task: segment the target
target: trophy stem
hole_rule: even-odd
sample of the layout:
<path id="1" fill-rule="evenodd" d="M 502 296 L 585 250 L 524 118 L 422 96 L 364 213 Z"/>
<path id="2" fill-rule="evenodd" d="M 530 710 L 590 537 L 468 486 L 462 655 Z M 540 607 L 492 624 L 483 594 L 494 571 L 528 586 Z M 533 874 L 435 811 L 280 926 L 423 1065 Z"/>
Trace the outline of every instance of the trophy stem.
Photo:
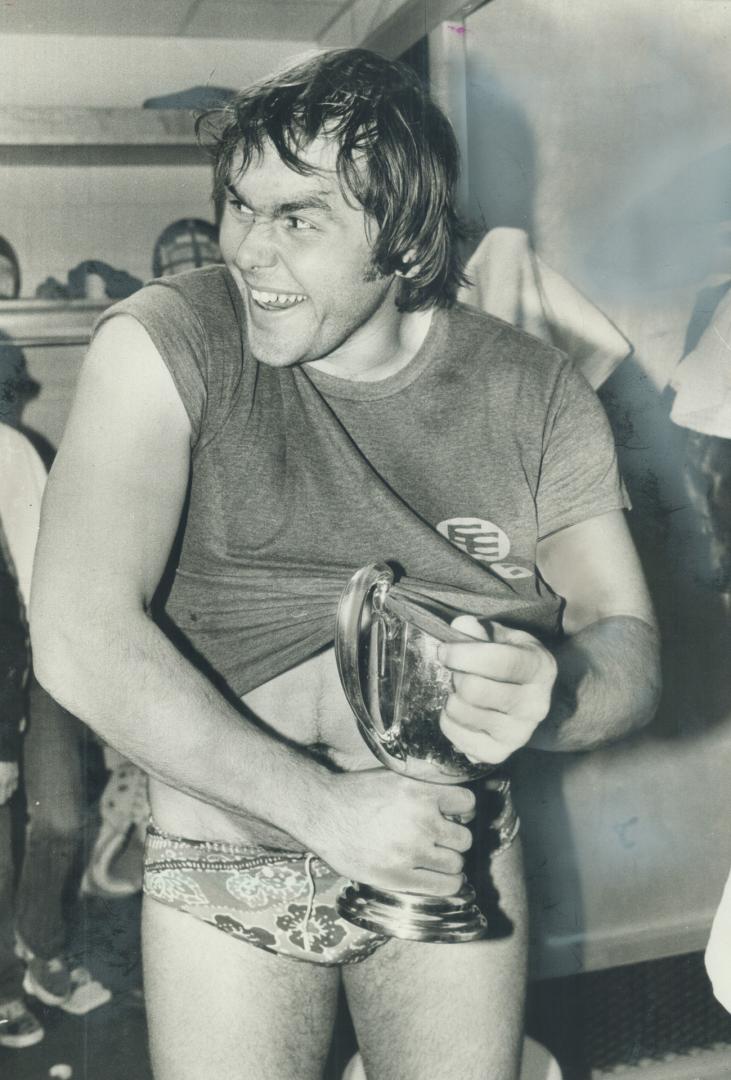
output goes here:
<path id="1" fill-rule="evenodd" d="M 484 937 L 487 930 L 487 921 L 475 902 L 475 890 L 466 883 L 457 895 L 448 897 L 431 897 L 407 893 L 379 890 L 360 882 L 348 886 L 339 897 L 337 903 L 338 912 L 349 921 L 360 928 L 402 939 L 438 943 L 454 943 L 471 941 Z"/>

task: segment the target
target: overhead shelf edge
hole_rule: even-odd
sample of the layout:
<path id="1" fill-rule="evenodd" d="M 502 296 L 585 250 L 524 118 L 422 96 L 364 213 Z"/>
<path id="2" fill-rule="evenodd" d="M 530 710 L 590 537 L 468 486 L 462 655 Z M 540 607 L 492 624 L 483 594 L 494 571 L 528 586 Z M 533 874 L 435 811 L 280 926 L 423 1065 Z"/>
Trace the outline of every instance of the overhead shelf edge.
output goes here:
<path id="1" fill-rule="evenodd" d="M 94 146 L 113 145 L 140 146 L 195 145 L 194 113 L 188 110 L 169 109 L 116 108 L 5 107 L 0 107 L 0 146 Z"/>
<path id="2" fill-rule="evenodd" d="M 23 348 L 32 346 L 87 345 L 90 338 L 92 327 L 101 314 L 113 301 L 101 301 L 82 299 L 72 300 L 28 299 L 22 300 L 0 301 L 0 350 L 11 348 Z"/>

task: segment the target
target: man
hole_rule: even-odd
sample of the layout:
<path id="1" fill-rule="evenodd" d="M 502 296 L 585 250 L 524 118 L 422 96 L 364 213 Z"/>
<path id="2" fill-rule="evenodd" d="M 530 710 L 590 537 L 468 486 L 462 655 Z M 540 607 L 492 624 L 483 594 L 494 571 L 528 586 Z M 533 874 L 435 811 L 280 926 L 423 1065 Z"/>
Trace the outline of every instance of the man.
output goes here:
<path id="1" fill-rule="evenodd" d="M 27 632 L 32 567 L 46 473 L 43 463 L 25 434 L 6 423 L 0 423 L 0 540 L 1 628 L 0 639 L 1 682 L 6 684 L 0 696 L 0 960 L 0 1023 L 4 1004 L 13 1013 L 13 1022 L 0 1027 L 0 1044 L 22 1048 L 43 1038 L 43 1029 L 22 1004 L 21 988 L 44 1003 L 79 1015 L 108 1002 L 111 994 L 83 968 L 74 965 L 66 952 L 68 929 L 64 898 L 82 847 L 83 797 L 83 765 L 88 749 L 89 730 L 48 695 L 34 677 Z M 22 779 L 27 813 L 22 863 L 18 873 L 12 856 L 10 806 L 2 807 Z M 22 772 L 19 777 L 20 734 L 22 730 Z"/>
<path id="2" fill-rule="evenodd" d="M 25 715 L 25 686 L 29 662 L 28 642 L 21 612 L 21 603 L 0 519 L 0 1047 L 19 1049 L 33 1045 L 44 1037 L 44 1029 L 24 1003 L 22 991 L 23 967 L 14 950 L 14 868 L 12 850 L 12 822 L 9 801 L 17 790 L 19 775 L 18 761 L 21 733 Z"/>
<path id="3" fill-rule="evenodd" d="M 335 914 L 335 896 L 349 878 L 383 888 L 448 897 L 460 888 L 476 794 L 466 787 L 423 784 L 379 768 L 358 735 L 338 680 L 331 644 L 337 596 L 355 569 L 389 559 L 424 593 L 447 599 L 476 641 L 442 647 L 454 684 L 441 721 L 453 744 L 475 759 L 498 765 L 523 745 L 575 750 L 618 737 L 649 720 L 657 695 L 656 639 L 650 603 L 625 525 L 611 439 L 598 402 L 564 356 L 506 325 L 453 303 L 461 277 L 454 195 L 458 153 L 450 127 L 408 70 L 364 51 L 330 52 L 248 91 L 212 118 L 216 200 L 225 199 L 220 240 L 225 267 L 210 267 L 153 284 L 108 312 L 93 341 L 47 494 L 35 576 L 32 627 L 38 673 L 51 692 L 151 775 L 152 828 L 148 843 L 143 924 L 146 991 L 157 1080 L 321 1077 L 342 978 L 369 1080 L 515 1079 L 519 1065 L 525 973 L 525 899 L 506 781 L 501 781 L 490 873 L 510 930 L 498 938 L 451 946 L 391 940 L 355 928 Z M 511 606 L 537 631 L 493 624 L 493 643 L 475 616 Z M 562 598 L 564 638 L 548 634 L 559 604 Z M 158 588 L 172 550 L 176 572 L 172 585 Z M 488 850 L 474 850 L 473 862 L 487 864 Z"/>

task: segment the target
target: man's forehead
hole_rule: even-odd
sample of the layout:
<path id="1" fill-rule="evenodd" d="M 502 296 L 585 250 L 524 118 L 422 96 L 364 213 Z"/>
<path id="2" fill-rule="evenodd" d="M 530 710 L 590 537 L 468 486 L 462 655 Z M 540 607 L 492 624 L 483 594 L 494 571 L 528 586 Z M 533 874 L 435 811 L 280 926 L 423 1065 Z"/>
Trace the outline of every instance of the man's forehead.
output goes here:
<path id="1" fill-rule="evenodd" d="M 264 213 L 290 213 L 299 209 L 318 210 L 335 219 L 343 220 L 355 215 L 368 217 L 360 201 L 346 185 L 336 168 L 338 147 L 333 140 L 321 140 L 317 138 L 304 152 L 298 152 L 298 157 L 313 168 L 314 172 L 303 174 L 285 163 L 271 143 L 265 143 L 262 153 L 253 155 L 250 163 L 243 167 L 244 157 L 240 150 L 233 156 L 227 182 L 229 189 L 251 209 Z"/>
<path id="2" fill-rule="evenodd" d="M 299 172 L 282 160 L 276 148 L 269 140 L 265 140 L 261 152 L 253 154 L 250 162 L 243 168 L 244 156 L 242 150 L 237 148 L 232 158 L 228 182 L 235 184 L 240 180 L 250 175 L 265 173 L 283 183 L 293 183 L 301 189 L 316 188 L 321 191 L 339 192 L 340 184 L 336 168 L 337 162 L 338 146 L 333 141 L 318 137 L 309 146 L 297 150 L 297 157 L 307 166 L 311 167 L 315 172 L 305 173 Z"/>

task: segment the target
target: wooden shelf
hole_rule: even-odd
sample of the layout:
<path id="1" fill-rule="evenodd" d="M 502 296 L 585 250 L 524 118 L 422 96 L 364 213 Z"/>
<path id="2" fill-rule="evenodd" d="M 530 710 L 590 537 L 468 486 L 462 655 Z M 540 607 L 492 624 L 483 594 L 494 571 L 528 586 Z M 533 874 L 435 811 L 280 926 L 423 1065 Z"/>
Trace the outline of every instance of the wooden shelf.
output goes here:
<path id="1" fill-rule="evenodd" d="M 115 108 L 62 108 L 2 107 L 0 111 L 0 146 L 17 147 L 90 146 L 125 146 L 136 147 L 195 146 L 194 113 L 188 110 L 169 109 Z"/>
<path id="2" fill-rule="evenodd" d="M 63 346 L 84 346 L 88 343 L 93 325 L 100 314 L 113 301 L 77 300 L 57 300 L 29 299 L 25 300 L 0 301 L 0 347 Z"/>

